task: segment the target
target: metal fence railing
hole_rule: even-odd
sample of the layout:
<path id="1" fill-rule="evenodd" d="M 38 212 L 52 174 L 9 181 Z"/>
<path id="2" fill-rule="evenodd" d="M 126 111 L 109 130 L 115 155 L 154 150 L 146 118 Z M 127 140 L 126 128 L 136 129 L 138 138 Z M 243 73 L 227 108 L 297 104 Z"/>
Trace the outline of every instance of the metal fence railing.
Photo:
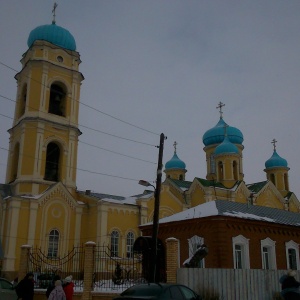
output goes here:
<path id="1" fill-rule="evenodd" d="M 99 245 L 95 247 L 94 264 L 94 291 L 117 290 L 122 290 L 135 284 L 145 281 L 142 276 L 142 261 L 141 256 L 137 255 L 133 255 L 132 257 L 115 257 L 111 256 L 111 252 L 108 246 L 99 246 Z"/>
<path id="2" fill-rule="evenodd" d="M 50 257 L 46 255 L 38 248 L 33 248 L 29 256 L 29 271 L 34 272 L 35 288 L 47 288 L 52 281 L 56 274 L 62 279 L 72 274 L 74 284 L 79 287 L 83 285 L 84 267 L 84 246 L 74 247 L 74 248 L 62 257 Z"/>

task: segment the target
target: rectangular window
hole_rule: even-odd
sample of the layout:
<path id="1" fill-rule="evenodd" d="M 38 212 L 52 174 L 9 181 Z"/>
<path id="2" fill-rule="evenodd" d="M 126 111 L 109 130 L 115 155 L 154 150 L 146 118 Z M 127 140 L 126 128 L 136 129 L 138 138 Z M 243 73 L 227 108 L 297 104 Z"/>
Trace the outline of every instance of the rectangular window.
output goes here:
<path id="1" fill-rule="evenodd" d="M 242 259 L 243 255 L 242 252 L 242 246 L 240 245 L 235 245 L 235 269 L 242 269 Z"/>
<path id="2" fill-rule="evenodd" d="M 297 250 L 289 248 L 291 249 L 288 249 L 288 258 L 289 268 L 293 270 L 297 270 L 296 254 L 296 251 Z"/>
<path id="3" fill-rule="evenodd" d="M 263 269 L 270 269 L 270 257 L 269 248 L 267 247 L 263 247 Z"/>

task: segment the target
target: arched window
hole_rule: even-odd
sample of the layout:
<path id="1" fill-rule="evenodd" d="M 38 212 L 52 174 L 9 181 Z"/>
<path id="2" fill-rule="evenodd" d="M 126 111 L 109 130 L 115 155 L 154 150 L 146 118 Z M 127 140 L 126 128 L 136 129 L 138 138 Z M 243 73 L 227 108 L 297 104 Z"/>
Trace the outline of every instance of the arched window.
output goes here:
<path id="1" fill-rule="evenodd" d="M 299 262 L 299 244 L 298 244 L 293 241 L 290 241 L 285 243 L 286 249 L 287 268 L 288 269 L 299 270 L 300 267 Z"/>
<path id="2" fill-rule="evenodd" d="M 273 174 L 270 174 L 270 180 L 275 186 L 275 174 L 271 173 Z"/>
<path id="3" fill-rule="evenodd" d="M 58 253 L 59 237 L 59 232 L 56 230 L 51 230 L 50 235 L 49 233 L 48 250 L 48 257 L 53 258 L 54 258 L 58 257 Z"/>
<path id="4" fill-rule="evenodd" d="M 182 174 L 179 175 L 179 180 L 184 180 L 184 178 Z"/>
<path id="5" fill-rule="evenodd" d="M 240 234 L 239 236 L 237 236 L 232 238 L 233 250 L 234 269 L 248 269 L 250 268 L 249 257 L 249 240 Z"/>
<path id="6" fill-rule="evenodd" d="M 115 230 L 113 232 L 112 230 L 111 237 L 111 255 L 112 257 L 116 257 L 119 256 L 119 232 Z"/>
<path id="7" fill-rule="evenodd" d="M 274 241 L 269 238 L 267 238 L 261 241 L 261 246 L 262 264 L 262 268 L 265 269 L 276 269 L 277 267 L 276 260 L 275 245 L 275 241 Z"/>
<path id="8" fill-rule="evenodd" d="M 218 162 L 218 175 L 219 181 L 222 181 L 224 179 L 224 175 L 223 172 L 224 172 L 223 168 L 223 164 L 220 160 L 220 162 Z"/>
<path id="9" fill-rule="evenodd" d="M 288 176 L 288 175 L 286 172 L 284 175 L 284 189 L 287 191 L 289 191 Z"/>
<path id="10" fill-rule="evenodd" d="M 196 252 L 198 248 L 204 244 L 204 238 L 196 235 L 195 235 L 189 239 L 188 240 L 189 253 L 189 257 L 193 257 L 193 256 Z M 204 258 L 200 260 L 199 259 L 199 263 L 197 267 L 202 268 L 204 268 Z"/>
<path id="11" fill-rule="evenodd" d="M 126 254 L 128 258 L 132 258 L 133 256 L 133 250 L 134 238 L 135 240 L 134 235 L 134 233 L 133 232 L 129 232 L 127 233 L 126 242 Z"/>
<path id="12" fill-rule="evenodd" d="M 233 161 L 233 176 L 234 180 L 238 180 L 238 165 L 236 161 Z"/>
<path id="13" fill-rule="evenodd" d="M 49 143 L 47 147 L 46 158 L 45 176 L 45 180 L 54 181 L 58 181 L 59 179 L 59 166 L 60 154 L 60 150 L 59 146 L 55 143 Z"/>
<path id="14" fill-rule="evenodd" d="M 65 116 L 66 99 L 66 95 L 65 91 L 62 87 L 57 84 L 52 84 L 50 90 L 49 109 L 48 111 L 49 113 L 61 116 Z"/>
<path id="15" fill-rule="evenodd" d="M 20 147 L 19 143 L 17 143 L 14 148 L 13 155 L 11 163 L 12 163 L 11 169 L 10 182 L 12 182 L 17 179 L 18 173 L 19 155 L 19 151 Z"/>
<path id="16" fill-rule="evenodd" d="M 27 93 L 27 84 L 24 84 L 20 97 L 18 104 L 17 117 L 21 117 L 25 112 L 26 105 Z"/>
<path id="17" fill-rule="evenodd" d="M 211 154 L 210 157 L 210 173 L 211 173 L 215 174 L 216 172 L 215 159 L 214 154 Z"/>

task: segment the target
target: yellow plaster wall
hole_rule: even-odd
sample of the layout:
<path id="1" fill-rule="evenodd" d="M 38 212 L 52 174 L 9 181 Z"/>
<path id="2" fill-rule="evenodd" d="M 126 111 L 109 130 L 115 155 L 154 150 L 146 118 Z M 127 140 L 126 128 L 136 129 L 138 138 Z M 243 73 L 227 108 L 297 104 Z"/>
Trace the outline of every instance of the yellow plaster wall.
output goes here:
<path id="1" fill-rule="evenodd" d="M 284 205 L 281 202 L 277 195 L 273 192 L 271 188 L 267 188 L 261 193 L 257 196 L 256 200 L 256 204 L 258 205 L 275 208 L 282 209 L 284 209 Z"/>
<path id="2" fill-rule="evenodd" d="M 202 188 L 198 185 L 194 188 L 196 189 L 191 193 L 191 207 L 193 207 L 203 203 L 205 203 L 205 194 Z"/>

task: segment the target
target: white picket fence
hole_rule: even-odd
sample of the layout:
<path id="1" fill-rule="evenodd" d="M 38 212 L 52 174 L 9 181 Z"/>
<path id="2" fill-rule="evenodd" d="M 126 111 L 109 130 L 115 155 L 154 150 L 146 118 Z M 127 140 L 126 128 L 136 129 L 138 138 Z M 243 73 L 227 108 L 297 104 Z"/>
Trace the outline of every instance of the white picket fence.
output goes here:
<path id="1" fill-rule="evenodd" d="M 177 283 L 184 284 L 188 286 L 200 294 L 202 294 L 206 291 L 210 291 L 219 296 L 219 300 L 269 300 L 280 299 L 279 293 L 281 289 L 279 278 L 287 272 L 284 270 L 268 270 L 252 269 L 246 270 L 224 269 L 213 269 L 191 268 L 180 268 L 177 272 Z M 298 271 L 296 277 L 299 281 L 300 275 L 300 271 Z"/>

